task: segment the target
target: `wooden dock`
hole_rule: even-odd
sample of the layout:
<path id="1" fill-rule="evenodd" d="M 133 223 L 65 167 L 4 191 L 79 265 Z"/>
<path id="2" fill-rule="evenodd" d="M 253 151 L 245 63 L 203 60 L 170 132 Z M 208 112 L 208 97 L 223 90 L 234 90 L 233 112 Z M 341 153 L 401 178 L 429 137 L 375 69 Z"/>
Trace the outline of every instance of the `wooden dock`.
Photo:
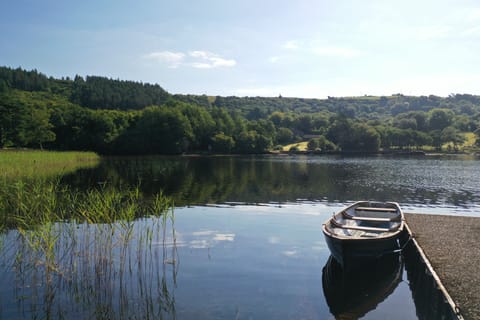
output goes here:
<path id="1" fill-rule="evenodd" d="M 460 319 L 473 320 L 480 320 L 480 217 L 471 217 L 407 213 L 405 215 L 408 226 L 416 243 L 428 260 L 426 264 L 430 264 L 438 278 L 452 300 L 453 307 L 458 308 L 461 314 Z"/>

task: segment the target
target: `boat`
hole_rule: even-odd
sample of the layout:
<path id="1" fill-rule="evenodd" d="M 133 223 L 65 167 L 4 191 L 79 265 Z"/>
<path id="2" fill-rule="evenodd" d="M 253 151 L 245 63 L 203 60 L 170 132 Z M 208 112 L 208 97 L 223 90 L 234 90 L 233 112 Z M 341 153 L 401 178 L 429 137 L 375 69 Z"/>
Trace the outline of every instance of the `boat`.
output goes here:
<path id="1" fill-rule="evenodd" d="M 401 250 L 401 239 L 404 233 L 404 215 L 398 203 L 392 202 L 359 201 L 337 212 L 322 225 L 322 229 L 328 246 L 332 255 L 342 267 L 349 268 L 377 259 L 385 255 L 393 253 Z"/>

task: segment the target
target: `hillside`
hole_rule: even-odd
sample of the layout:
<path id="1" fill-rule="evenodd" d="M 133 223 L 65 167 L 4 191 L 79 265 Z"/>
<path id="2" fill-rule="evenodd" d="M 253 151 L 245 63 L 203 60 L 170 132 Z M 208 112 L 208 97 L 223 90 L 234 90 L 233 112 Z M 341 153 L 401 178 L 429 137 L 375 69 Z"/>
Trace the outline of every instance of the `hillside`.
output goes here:
<path id="1" fill-rule="evenodd" d="M 0 147 L 34 147 L 64 150 L 90 150 L 108 154 L 174 154 L 186 152 L 241 153 L 259 153 L 300 141 L 309 141 L 310 150 L 353 152 L 376 152 L 382 149 L 435 149 L 439 151 L 446 146 L 451 150 L 458 150 L 465 140 L 465 133 L 470 140 L 480 126 L 480 96 L 458 94 L 447 97 L 427 96 L 414 97 L 398 94 L 390 96 L 332 97 L 325 99 L 311 99 L 279 97 L 219 97 L 170 94 L 159 85 L 131 81 L 117 80 L 96 76 L 55 79 L 37 71 L 0 67 Z"/>

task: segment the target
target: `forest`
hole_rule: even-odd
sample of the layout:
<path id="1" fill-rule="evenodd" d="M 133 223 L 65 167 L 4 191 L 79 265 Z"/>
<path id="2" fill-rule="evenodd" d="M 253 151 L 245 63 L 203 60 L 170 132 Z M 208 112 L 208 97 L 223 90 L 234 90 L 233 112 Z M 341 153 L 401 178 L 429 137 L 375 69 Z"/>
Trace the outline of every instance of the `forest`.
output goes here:
<path id="1" fill-rule="evenodd" d="M 170 94 L 159 85 L 93 76 L 56 79 L 37 71 L 18 68 L 0 67 L 0 148 L 33 148 L 55 150 L 73 150 L 92 151 L 106 155 L 177 154 L 187 153 L 254 154 L 281 150 L 285 145 L 306 141 L 311 152 L 356 152 L 375 153 L 380 151 L 429 150 L 455 152 L 476 152 L 480 146 L 480 96 L 465 94 L 452 94 L 448 97 L 428 96 L 406 96 L 398 93 L 388 96 L 334 97 L 324 99 L 309 99 L 281 97 L 225 97 Z M 477 141 L 468 149 L 462 148 L 463 143 L 472 137 Z"/>

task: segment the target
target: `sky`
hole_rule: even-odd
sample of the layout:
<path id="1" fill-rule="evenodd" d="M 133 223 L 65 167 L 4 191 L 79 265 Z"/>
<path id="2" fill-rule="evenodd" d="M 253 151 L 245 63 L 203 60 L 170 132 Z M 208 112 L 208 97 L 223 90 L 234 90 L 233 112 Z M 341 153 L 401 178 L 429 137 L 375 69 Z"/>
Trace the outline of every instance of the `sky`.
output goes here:
<path id="1" fill-rule="evenodd" d="M 456 93 L 480 94 L 480 2 L 475 0 L 253 0 L 46 0 L 0 0 L 0 65 L 16 68 L 35 69 L 49 76 L 57 77 L 97 75 L 117 79 L 157 83 L 172 94 L 199 94 L 229 96 L 275 96 L 317 98 L 348 96 L 406 94 L 447 96 Z"/>

